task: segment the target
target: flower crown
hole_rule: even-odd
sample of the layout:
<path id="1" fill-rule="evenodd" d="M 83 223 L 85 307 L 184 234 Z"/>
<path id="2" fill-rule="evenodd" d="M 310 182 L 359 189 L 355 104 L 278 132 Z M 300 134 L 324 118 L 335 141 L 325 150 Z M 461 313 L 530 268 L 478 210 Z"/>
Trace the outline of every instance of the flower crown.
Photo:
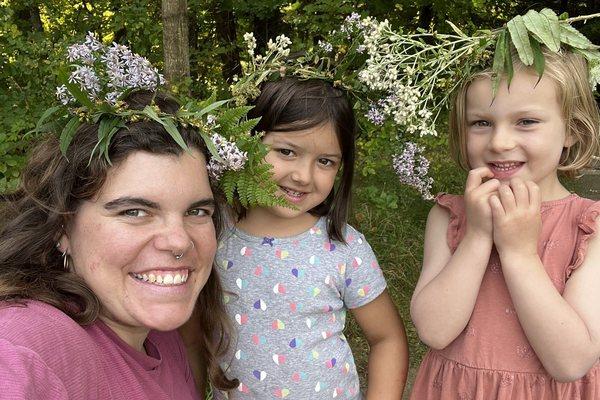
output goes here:
<path id="1" fill-rule="evenodd" d="M 288 205 L 284 199 L 275 195 L 277 186 L 272 179 L 271 165 L 263 162 L 267 150 L 258 136 L 249 135 L 260 119 L 247 119 L 246 115 L 251 107 L 228 107 L 229 100 L 217 101 L 215 96 L 203 101 L 188 101 L 174 114 L 163 113 L 153 101 L 142 110 L 129 108 L 124 99 L 133 91 L 148 91 L 156 93 L 165 83 L 164 78 L 148 60 L 132 52 L 128 47 L 114 43 L 108 46 L 100 42 L 94 33 L 88 33 L 84 42 L 69 46 L 67 53 L 69 67 L 59 71 L 59 80 L 63 83 L 55 91 L 60 104 L 45 111 L 32 132 L 60 132 L 60 149 L 64 156 L 80 124 L 86 123 L 98 124 L 98 142 L 90 155 L 90 161 L 94 156 L 103 157 L 109 162 L 109 148 L 112 137 L 129 122 L 144 120 L 154 121 L 162 125 L 175 142 L 185 150 L 189 150 L 179 131 L 178 126 L 197 128 L 210 153 L 207 169 L 211 178 L 217 180 L 230 203 L 237 199 L 244 207 L 259 206 Z"/>
<path id="2" fill-rule="evenodd" d="M 250 32 L 244 36 L 250 60 L 243 67 L 243 75 L 230 88 L 237 105 L 245 104 L 258 97 L 260 85 L 265 81 L 278 79 L 285 76 L 294 76 L 300 79 L 324 79 L 344 90 L 354 99 L 356 112 L 369 121 L 372 131 L 385 124 L 391 124 L 397 132 L 397 139 L 405 144 L 402 152 L 393 156 L 392 164 L 401 182 L 417 189 L 425 199 L 431 199 L 432 178 L 428 176 L 429 162 L 423 155 L 424 148 L 406 139 L 411 136 L 437 135 L 436 121 L 442 111 L 447 107 L 450 94 L 468 78 L 474 70 L 491 68 L 493 73 L 493 89 L 495 94 L 502 77 L 506 76 L 509 83 L 513 76 L 512 48 L 516 49 L 519 58 L 526 66 L 533 66 L 540 78 L 544 71 L 543 45 L 555 53 L 563 50 L 579 53 L 589 62 L 590 84 L 594 87 L 600 83 L 600 49 L 569 24 L 598 17 L 600 14 L 571 18 L 565 15 L 557 16 L 550 8 L 539 11 L 530 10 L 526 15 L 515 17 L 500 29 L 478 31 L 472 36 L 465 35 L 457 26 L 448 21 L 454 33 L 446 34 L 422 30 L 411 33 L 393 30 L 387 20 L 380 22 L 370 17 L 362 18 L 355 13 L 347 17 L 339 29 L 330 33 L 326 40 L 319 40 L 317 45 L 295 56 L 290 56 L 291 41 L 283 35 L 269 41 L 265 54 L 255 54 L 256 41 Z"/>

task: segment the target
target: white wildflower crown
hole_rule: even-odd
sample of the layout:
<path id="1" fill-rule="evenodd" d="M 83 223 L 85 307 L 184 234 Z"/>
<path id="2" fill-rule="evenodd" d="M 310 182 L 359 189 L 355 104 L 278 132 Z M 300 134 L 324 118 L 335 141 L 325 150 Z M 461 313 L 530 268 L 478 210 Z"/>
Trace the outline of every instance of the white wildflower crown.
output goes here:
<path id="1" fill-rule="evenodd" d="M 534 67 L 540 77 L 544 71 L 543 45 L 553 52 L 570 51 L 581 54 L 588 61 L 590 82 L 594 89 L 600 82 L 600 48 L 571 26 L 572 22 L 586 20 L 600 16 L 600 14 L 569 18 L 565 15 L 557 16 L 550 8 L 539 11 L 530 10 L 526 15 L 515 17 L 500 29 L 478 31 L 472 36 L 465 35 L 457 26 L 448 21 L 454 33 L 446 34 L 424 30 L 408 33 L 392 29 L 387 20 L 380 22 L 370 17 L 363 18 L 355 13 L 347 17 L 339 29 L 330 33 L 326 40 L 319 40 L 317 45 L 294 56 L 290 56 L 291 41 L 283 35 L 268 43 L 265 54 L 255 54 L 256 41 L 251 33 L 244 34 L 249 60 L 243 67 L 243 75 L 230 88 L 237 105 L 247 104 L 259 96 L 262 82 L 289 76 L 305 79 L 323 79 L 346 91 L 355 103 L 356 113 L 371 122 L 371 131 L 377 131 L 380 125 L 391 124 L 397 132 L 397 141 L 405 147 L 393 157 L 392 164 L 401 182 L 417 189 L 425 199 L 431 199 L 432 179 L 428 176 L 429 162 L 423 155 L 424 148 L 410 141 L 411 137 L 437 135 L 436 120 L 447 106 L 450 95 L 458 87 L 475 71 L 490 67 L 493 72 L 493 89 L 495 93 L 502 77 L 506 77 L 509 83 L 513 76 L 512 52 L 514 48 L 523 64 Z"/>
<path id="2" fill-rule="evenodd" d="M 175 142 L 185 150 L 189 150 L 179 131 L 179 127 L 194 127 L 202 137 L 210 153 L 207 168 L 210 176 L 217 181 L 230 201 L 238 200 L 244 207 L 259 206 L 288 205 L 284 199 L 275 195 L 278 186 L 272 179 L 271 165 L 262 161 L 267 152 L 259 137 L 249 135 L 260 119 L 246 119 L 250 107 L 229 107 L 230 100 L 217 101 L 215 96 L 203 101 L 188 101 L 174 114 L 163 113 L 153 101 L 142 110 L 129 108 L 124 100 L 133 91 L 148 91 L 156 94 L 165 83 L 164 78 L 148 60 L 132 52 L 128 47 L 114 43 L 108 46 L 99 41 L 95 34 L 88 33 L 84 42 L 70 46 L 67 51 L 69 66 L 59 72 L 59 79 L 62 83 L 55 92 L 60 104 L 45 111 L 32 132 L 60 132 L 60 149 L 64 156 L 79 127 L 85 123 L 98 124 L 98 142 L 89 157 L 103 157 L 110 163 L 109 150 L 112 137 L 128 123 L 144 120 L 154 121 L 162 125 Z"/>

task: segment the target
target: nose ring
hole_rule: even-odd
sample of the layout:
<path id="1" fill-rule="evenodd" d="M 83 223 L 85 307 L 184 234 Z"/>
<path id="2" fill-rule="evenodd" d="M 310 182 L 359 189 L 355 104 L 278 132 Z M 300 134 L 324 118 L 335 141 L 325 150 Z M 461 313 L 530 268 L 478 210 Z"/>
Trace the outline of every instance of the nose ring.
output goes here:
<path id="1" fill-rule="evenodd" d="M 176 260 L 180 260 L 183 256 L 187 250 L 187 249 L 182 252 L 183 253 L 177 254 L 176 255 L 173 251 L 173 255 Z M 194 242 L 190 240 L 191 244 L 191 249 L 193 249 L 195 247 Z"/>

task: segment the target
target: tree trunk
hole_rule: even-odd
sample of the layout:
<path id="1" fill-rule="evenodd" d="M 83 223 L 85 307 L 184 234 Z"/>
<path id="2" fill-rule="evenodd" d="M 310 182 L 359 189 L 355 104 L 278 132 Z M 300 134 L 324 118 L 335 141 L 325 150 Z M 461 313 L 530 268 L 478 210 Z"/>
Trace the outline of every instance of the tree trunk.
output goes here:
<path id="1" fill-rule="evenodd" d="M 163 41 L 165 65 L 165 77 L 169 85 L 177 85 L 190 78 L 189 46 L 188 31 L 187 0 L 162 0 Z"/>
<path id="2" fill-rule="evenodd" d="M 40 14 L 39 6 L 34 3 L 30 3 L 32 4 L 23 5 L 23 8 L 19 8 L 19 6 L 14 6 L 15 14 L 19 26 L 23 31 L 36 32 L 43 32 L 43 28 L 41 19 Z"/>
<path id="3" fill-rule="evenodd" d="M 214 1 L 212 9 L 213 17 L 215 24 L 215 29 L 218 43 L 228 50 L 219 54 L 222 62 L 222 76 L 227 82 L 231 83 L 234 75 L 240 76 L 242 74 L 239 49 L 237 45 L 236 18 L 233 12 L 232 0 L 227 0 L 223 1 Z"/>

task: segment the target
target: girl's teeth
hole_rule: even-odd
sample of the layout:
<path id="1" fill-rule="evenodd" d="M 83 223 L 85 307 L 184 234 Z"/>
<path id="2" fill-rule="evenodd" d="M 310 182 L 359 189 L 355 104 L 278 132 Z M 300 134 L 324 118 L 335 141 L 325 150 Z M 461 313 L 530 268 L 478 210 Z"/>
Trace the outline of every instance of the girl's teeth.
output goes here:
<path id="1" fill-rule="evenodd" d="M 504 163 L 500 164 L 492 163 L 495 169 L 506 171 L 513 169 L 519 166 L 520 166 L 521 163 L 517 163 L 515 162 L 513 163 Z"/>
<path id="2" fill-rule="evenodd" d="M 183 273 L 179 273 L 175 274 L 165 273 L 164 275 L 151 273 L 149 274 L 131 274 L 134 278 L 145 282 L 161 286 L 173 286 L 182 284 L 186 282 L 188 278 L 188 273 L 187 272 Z"/>

